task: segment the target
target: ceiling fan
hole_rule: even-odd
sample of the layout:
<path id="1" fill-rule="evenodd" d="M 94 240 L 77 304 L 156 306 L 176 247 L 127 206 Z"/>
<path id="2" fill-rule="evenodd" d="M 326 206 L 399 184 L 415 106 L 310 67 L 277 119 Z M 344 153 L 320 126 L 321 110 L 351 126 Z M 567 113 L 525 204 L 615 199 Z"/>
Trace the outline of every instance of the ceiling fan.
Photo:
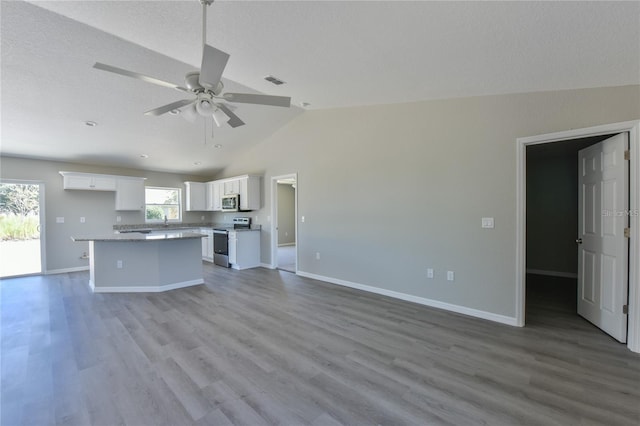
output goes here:
<path id="1" fill-rule="evenodd" d="M 161 86 L 170 88 L 195 95 L 195 99 L 184 99 L 148 111 L 143 114 L 157 116 L 170 112 L 178 110 L 190 121 L 194 121 L 198 116 L 212 117 L 218 127 L 225 121 L 233 128 L 246 124 L 232 111 L 234 107 L 223 102 L 256 104 L 263 105 L 285 107 L 290 107 L 291 97 L 243 93 L 223 93 L 223 85 L 221 78 L 230 55 L 206 43 L 206 25 L 207 7 L 211 5 L 214 0 L 200 0 L 203 11 L 203 51 L 202 62 L 200 71 L 190 72 L 185 75 L 185 87 L 142 74 L 97 62 L 92 66 L 97 69 L 118 74 Z"/>

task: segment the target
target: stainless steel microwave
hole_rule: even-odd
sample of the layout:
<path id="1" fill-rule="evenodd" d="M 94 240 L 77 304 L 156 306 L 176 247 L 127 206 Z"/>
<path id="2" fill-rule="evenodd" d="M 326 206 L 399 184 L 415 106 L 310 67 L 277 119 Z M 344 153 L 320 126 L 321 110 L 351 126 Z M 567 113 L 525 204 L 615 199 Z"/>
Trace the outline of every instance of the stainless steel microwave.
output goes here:
<path id="1" fill-rule="evenodd" d="M 221 202 L 222 209 L 220 210 L 227 212 L 234 212 L 239 211 L 240 207 L 239 200 L 239 194 L 230 194 L 222 196 L 222 204 Z"/>

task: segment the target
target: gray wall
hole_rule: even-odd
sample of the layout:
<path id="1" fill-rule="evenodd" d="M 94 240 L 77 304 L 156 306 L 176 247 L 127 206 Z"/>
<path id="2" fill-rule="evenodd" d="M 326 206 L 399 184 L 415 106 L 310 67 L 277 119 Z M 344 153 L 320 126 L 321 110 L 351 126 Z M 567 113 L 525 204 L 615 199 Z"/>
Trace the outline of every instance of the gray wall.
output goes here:
<path id="1" fill-rule="evenodd" d="M 253 213 L 262 225 L 262 261 L 270 264 L 270 177 L 298 172 L 298 215 L 307 219 L 298 223 L 298 263 L 300 271 L 377 287 L 511 317 L 515 315 L 516 182 L 516 138 L 640 118 L 640 86 L 616 87 L 466 98 L 388 105 L 307 111 L 253 149 L 241 160 L 229 166 L 219 177 L 251 173 L 263 174 L 263 210 Z M 481 217 L 495 217 L 495 230 L 481 229 Z M 455 282 L 446 281 L 446 270 L 456 271 Z M 427 267 L 435 268 L 435 279 L 426 279 Z"/>
<path id="2" fill-rule="evenodd" d="M 88 242 L 72 242 L 70 237 L 74 235 L 96 235 L 113 232 L 113 226 L 116 222 L 116 216 L 121 216 L 121 224 L 135 224 L 144 223 L 144 212 L 115 212 L 115 193 L 72 190 L 64 190 L 62 177 L 58 172 L 62 170 L 117 175 L 146 177 L 145 186 L 179 187 L 183 189 L 183 211 L 184 209 L 184 181 L 203 181 L 202 177 L 114 168 L 109 168 L 78 164 L 4 157 L 0 157 L 0 179 L 30 180 L 43 182 L 45 187 L 45 229 L 44 236 L 46 247 L 46 263 L 42 269 L 50 272 L 84 267 L 88 267 L 88 261 L 79 259 L 83 252 L 88 252 Z M 210 222 L 211 213 L 191 212 L 183 212 L 183 222 Z M 65 223 L 61 224 L 56 223 L 56 217 L 65 217 Z M 80 223 L 80 217 L 86 217 L 86 223 Z"/>
<path id="3" fill-rule="evenodd" d="M 295 189 L 289 184 L 277 184 L 278 192 L 278 244 L 281 245 L 291 244 L 295 243 Z"/>

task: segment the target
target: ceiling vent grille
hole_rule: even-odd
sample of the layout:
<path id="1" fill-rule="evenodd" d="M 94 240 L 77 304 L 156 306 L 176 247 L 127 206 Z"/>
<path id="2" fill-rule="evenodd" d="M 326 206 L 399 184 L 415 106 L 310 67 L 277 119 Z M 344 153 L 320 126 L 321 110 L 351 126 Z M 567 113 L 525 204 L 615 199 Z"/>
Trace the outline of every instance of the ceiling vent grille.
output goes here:
<path id="1" fill-rule="evenodd" d="M 275 85 L 281 85 L 285 83 L 285 82 L 273 76 L 269 75 L 263 78 L 265 79 L 265 80 Z"/>

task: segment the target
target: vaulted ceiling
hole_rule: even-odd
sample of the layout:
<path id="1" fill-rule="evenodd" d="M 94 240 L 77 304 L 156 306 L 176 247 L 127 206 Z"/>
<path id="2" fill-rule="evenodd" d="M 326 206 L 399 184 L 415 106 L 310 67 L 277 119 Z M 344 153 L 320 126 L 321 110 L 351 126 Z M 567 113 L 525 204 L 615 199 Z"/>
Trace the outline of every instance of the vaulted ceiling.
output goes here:
<path id="1" fill-rule="evenodd" d="M 3 1 L 1 5 L 2 66 L 2 136 L 0 152 L 4 155 L 44 158 L 210 176 L 306 110 L 416 101 L 433 99 L 635 84 L 640 84 L 640 2 L 494 2 L 308 1 L 216 1 L 209 9 L 207 42 L 231 55 L 223 77 L 226 90 L 292 96 L 292 109 L 238 104 L 235 111 L 247 124 L 239 128 L 205 126 L 204 120 L 191 124 L 178 115 L 144 116 L 142 112 L 186 97 L 182 93 L 91 68 L 96 60 L 182 85 L 185 73 L 199 68 L 201 57 L 201 6 L 198 0 L 172 1 Z M 277 87 L 263 79 L 271 74 L 287 82 Z M 94 128 L 84 125 L 87 120 L 98 122 Z"/>

